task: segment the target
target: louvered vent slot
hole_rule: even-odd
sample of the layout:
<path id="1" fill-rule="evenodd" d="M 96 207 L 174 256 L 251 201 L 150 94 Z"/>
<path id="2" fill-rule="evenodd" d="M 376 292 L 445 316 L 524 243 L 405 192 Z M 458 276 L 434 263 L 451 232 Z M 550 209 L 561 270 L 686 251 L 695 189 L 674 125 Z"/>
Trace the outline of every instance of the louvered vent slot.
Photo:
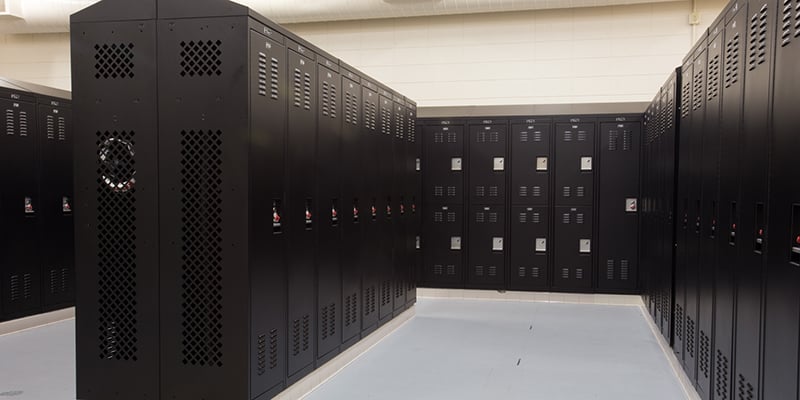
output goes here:
<path id="1" fill-rule="evenodd" d="M 266 372 L 267 354 L 267 339 L 265 334 L 258 335 L 256 355 L 257 359 L 257 373 L 260 377 Z"/>
<path id="2" fill-rule="evenodd" d="M 448 276 L 452 276 L 456 275 L 455 270 L 455 265 L 447 265 L 447 274 Z"/>
<path id="3" fill-rule="evenodd" d="M 434 275 L 443 275 L 444 271 L 444 266 L 442 265 L 438 265 L 438 264 L 433 266 L 433 271 Z"/>
<path id="4" fill-rule="evenodd" d="M 534 186 L 533 189 L 532 194 L 533 192 L 533 197 L 541 197 L 542 193 L 542 188 L 539 186 Z"/>
<path id="5" fill-rule="evenodd" d="M 391 112 L 384 107 L 380 110 L 381 118 L 381 133 L 387 135 L 391 135 Z"/>
<path id="6" fill-rule="evenodd" d="M 490 186 L 489 189 L 489 197 L 498 197 L 499 195 L 499 190 L 498 186 Z"/>
<path id="7" fill-rule="evenodd" d="M 138 344 L 137 273 L 137 254 L 136 195 L 134 186 L 135 162 L 133 149 L 135 148 L 135 132 L 96 132 L 96 141 L 98 160 L 97 177 L 97 238 L 99 358 L 109 360 L 137 361 L 138 356 Z"/>
<path id="8" fill-rule="evenodd" d="M 497 132 L 491 132 L 489 135 L 489 141 L 492 143 L 499 143 L 499 133 Z"/>
<path id="9" fill-rule="evenodd" d="M 630 268 L 629 264 L 629 260 L 621 260 L 620 263 L 620 280 L 625 281 L 629 280 Z"/>
<path id="10" fill-rule="evenodd" d="M 484 197 L 485 195 L 485 186 L 476 186 L 475 189 L 475 196 L 478 197 Z"/>
<path id="11" fill-rule="evenodd" d="M 703 106 L 703 98 L 704 72 L 703 70 L 699 70 L 695 72 L 693 80 L 692 106 L 694 111 L 701 109 Z"/>
<path id="12" fill-rule="evenodd" d="M 679 340 L 683 340 L 684 336 L 684 327 L 683 322 L 684 320 L 683 309 L 681 305 L 677 304 L 675 307 L 674 323 L 675 329 L 675 335 Z"/>
<path id="13" fill-rule="evenodd" d="M 356 96 L 348 92 L 346 95 L 346 122 L 355 126 L 359 125 L 358 100 Z"/>
<path id="14" fill-rule="evenodd" d="M 579 224 L 583 224 L 585 219 L 585 218 L 583 213 L 578 213 L 576 217 L 576 223 Z"/>
<path id="15" fill-rule="evenodd" d="M 330 335 L 328 329 L 329 323 L 328 308 L 327 306 L 322 308 L 320 315 L 321 333 L 321 339 L 324 340 Z"/>
<path id="16" fill-rule="evenodd" d="M 701 330 L 700 335 L 700 352 L 699 363 L 700 371 L 707 380 L 710 375 L 710 343 L 709 338 L 704 331 Z"/>
<path id="17" fill-rule="evenodd" d="M 519 222 L 522 223 L 527 223 L 527 213 L 526 213 L 522 212 L 524 213 L 519 213 L 518 218 Z"/>
<path id="18" fill-rule="evenodd" d="M 571 197 L 571 187 L 567 186 L 565 186 L 564 188 L 563 186 L 563 191 L 562 193 L 563 197 Z"/>
<path id="19" fill-rule="evenodd" d="M 440 186 L 435 186 L 434 189 L 434 196 L 436 197 L 440 197 L 444 196 L 444 187 Z"/>
<path id="20" fill-rule="evenodd" d="M 113 44 L 97 44 L 94 46 L 95 52 L 95 79 L 129 79 L 135 77 L 134 70 L 134 43 L 115 43 Z"/>
<path id="21" fill-rule="evenodd" d="M 606 279 L 610 281 L 614 280 L 615 274 L 615 263 L 613 259 L 608 259 L 606 264 Z"/>
<path id="22" fill-rule="evenodd" d="M 608 151 L 616 151 L 618 147 L 619 136 L 619 132 L 617 131 L 610 131 L 609 134 L 608 147 Z"/>
<path id="23" fill-rule="evenodd" d="M 498 213 L 494 212 L 490 213 L 489 214 L 489 223 L 497 223 L 498 221 Z"/>
<path id="24" fill-rule="evenodd" d="M 270 97 L 274 100 L 278 100 L 279 96 L 279 60 L 273 57 L 270 61 Z"/>
<path id="25" fill-rule="evenodd" d="M 454 186 L 448 186 L 447 189 L 447 196 L 450 197 L 455 197 L 456 195 L 456 187 Z"/>
<path id="26" fill-rule="evenodd" d="M 487 141 L 487 137 L 486 132 L 478 132 L 476 136 L 476 142 L 479 143 L 484 143 Z"/>
<path id="27" fill-rule="evenodd" d="M 58 140 L 61 141 L 66 141 L 67 139 L 66 124 L 66 119 L 63 117 L 59 117 L 58 120 Z"/>
<path id="28" fill-rule="evenodd" d="M 730 367 L 728 358 L 719 350 L 717 350 L 715 367 L 715 399 L 720 400 L 730 400 L 729 387 L 730 382 L 729 381 Z"/>
<path id="29" fill-rule="evenodd" d="M 458 142 L 458 135 L 454 132 L 448 132 L 447 137 L 447 141 L 448 143 L 452 143 L 454 144 Z"/>
<path id="30" fill-rule="evenodd" d="M 376 129 L 376 119 L 377 115 L 376 108 L 376 104 L 368 99 L 364 99 L 364 103 L 365 111 L 364 109 L 365 119 L 365 127 L 370 130 L 375 131 Z M 443 134 L 441 137 L 442 141 L 436 140 L 440 138 L 435 136 L 435 141 L 438 143 L 443 143 Z"/>
<path id="31" fill-rule="evenodd" d="M 518 267 L 518 276 L 524 278 L 526 275 L 526 268 L 524 267 Z"/>
<path id="32" fill-rule="evenodd" d="M 569 268 L 562 268 L 561 273 L 562 271 L 562 279 L 569 279 L 570 277 L 570 273 Z"/>
<path id="33" fill-rule="evenodd" d="M 497 267 L 495 266 L 489 266 L 488 269 L 488 276 L 493 277 L 497 276 Z"/>
<path id="34" fill-rule="evenodd" d="M 27 137 L 28 135 L 28 119 L 27 112 L 23 111 L 20 111 L 18 115 L 18 131 L 20 136 L 23 137 Z"/>
<path id="35" fill-rule="evenodd" d="M 543 138 L 543 136 L 541 132 L 535 132 L 534 135 L 534 142 L 542 142 Z"/>
<path id="36" fill-rule="evenodd" d="M 292 352 L 293 356 L 299 356 L 301 349 L 301 330 L 300 319 L 295 319 L 292 324 Z"/>
<path id="37" fill-rule="evenodd" d="M 584 278 L 584 270 L 581 268 L 577 268 L 575 271 L 575 279 L 577 279 L 579 280 Z"/>
<path id="38" fill-rule="evenodd" d="M 588 140 L 588 134 L 585 132 L 579 132 L 577 136 L 577 141 L 582 142 L 584 142 Z"/>
<path id="39" fill-rule="evenodd" d="M 758 13 L 754 14 L 751 18 L 749 31 L 750 39 L 748 50 L 748 60 L 749 70 L 754 70 L 766 61 L 767 29 L 768 5 L 764 4 Z"/>
<path id="40" fill-rule="evenodd" d="M 405 125 L 405 118 L 402 117 L 400 113 L 396 114 L 396 122 L 397 120 L 396 129 L 396 138 L 400 139 L 404 139 Z"/>
<path id="41" fill-rule="evenodd" d="M 576 196 L 579 197 L 584 197 L 585 195 L 585 187 L 581 186 L 580 186 L 576 188 Z"/>
<path id="42" fill-rule="evenodd" d="M 755 397 L 754 388 L 750 382 L 741 374 L 739 374 L 738 377 L 737 391 L 738 395 L 737 400 L 754 400 Z"/>
<path id="43" fill-rule="evenodd" d="M 260 96 L 267 96 L 267 56 L 264 52 L 260 52 L 258 58 L 258 92 Z"/>
<path id="44" fill-rule="evenodd" d="M 707 99 L 709 102 L 713 100 L 718 97 L 719 93 L 720 75 L 720 55 L 715 55 L 709 62 L 708 90 Z"/>
<path id="45" fill-rule="evenodd" d="M 532 267 L 531 270 L 531 277 L 534 278 L 539 278 L 540 276 L 540 268 L 538 267 Z"/>
<path id="46" fill-rule="evenodd" d="M 384 281 L 381 286 L 381 305 L 384 306 L 391 304 L 391 285 L 390 281 Z"/>
<path id="47" fill-rule="evenodd" d="M 633 132 L 629 131 L 625 130 L 627 131 L 623 131 L 623 151 L 630 151 L 632 147 L 633 136 Z"/>
<path id="48" fill-rule="evenodd" d="M 302 70 L 295 68 L 293 74 L 293 105 L 298 108 L 302 107 Z"/>
<path id="49" fill-rule="evenodd" d="M 66 268 L 55 268 L 49 270 L 50 293 L 55 295 L 67 293 L 69 289 L 69 270 Z"/>
<path id="50" fill-rule="evenodd" d="M 682 89 L 681 98 L 685 100 L 681 106 L 681 118 L 685 118 L 689 116 L 690 110 L 688 103 L 691 98 L 692 83 L 688 76 L 684 76 L 684 80 L 683 82 Z"/>
<path id="51" fill-rule="evenodd" d="M 528 142 L 529 140 L 529 133 L 527 132 L 521 132 L 519 135 L 519 141 L 523 143 Z"/>
<path id="52" fill-rule="evenodd" d="M 303 106 L 304 110 L 310 110 L 311 108 L 312 90 L 312 86 L 311 75 L 308 73 L 303 73 Z"/>
<path id="53" fill-rule="evenodd" d="M 19 275 L 12 275 L 9 280 L 10 299 L 12 303 L 20 300 L 22 295 L 21 294 L 21 288 L 20 279 Z"/>
<path id="54" fill-rule="evenodd" d="M 278 330 L 273 328 L 270 332 L 269 353 L 269 369 L 273 370 L 278 367 Z"/>
<path id="55" fill-rule="evenodd" d="M 181 50 L 180 54 L 181 58 L 180 64 L 181 68 L 180 75 L 183 77 L 210 77 L 219 76 L 223 73 L 221 69 L 222 63 L 222 42 L 218 40 L 214 41 L 210 41 L 184 42 L 180 43 Z"/>
<path id="56" fill-rule="evenodd" d="M 308 351 L 310 347 L 310 336 L 311 332 L 310 321 L 310 315 L 304 315 L 302 321 L 302 352 Z"/>
<path id="57" fill-rule="evenodd" d="M 726 44 L 725 53 L 726 60 L 725 61 L 725 88 L 729 88 L 738 82 L 740 65 L 739 47 L 740 43 L 740 34 L 736 33 Z"/>
<path id="58" fill-rule="evenodd" d="M 181 276 L 183 292 L 182 297 L 182 352 L 184 365 L 219 367 L 223 366 L 223 289 L 223 276 L 222 215 L 222 131 L 181 131 L 181 214 L 182 230 L 181 243 L 182 255 Z"/>
<path id="59" fill-rule="evenodd" d="M 15 113 L 13 109 L 5 109 L 6 123 L 6 135 L 15 135 L 16 127 L 16 122 Z"/>
<path id="60" fill-rule="evenodd" d="M 690 358 L 695 358 L 695 322 L 690 316 L 686 316 L 686 350 Z"/>
<path id="61" fill-rule="evenodd" d="M 541 222 L 541 217 L 539 213 L 537 212 L 538 213 L 533 213 L 532 223 L 537 224 Z"/>
<path id="62" fill-rule="evenodd" d="M 485 221 L 485 213 L 481 212 L 477 212 L 479 213 L 476 213 L 476 217 L 475 219 L 476 223 L 484 223 Z"/>
<path id="63" fill-rule="evenodd" d="M 564 213 L 562 216 L 562 223 L 565 224 L 570 224 L 571 217 L 569 213 Z"/>
<path id="64" fill-rule="evenodd" d="M 475 266 L 474 271 L 475 269 L 475 276 L 484 276 L 484 266 Z"/>
<path id="65" fill-rule="evenodd" d="M 520 186 L 519 189 L 519 196 L 522 197 L 527 197 L 528 195 L 528 187 L 526 186 Z"/>
<path id="66" fill-rule="evenodd" d="M 330 87 L 327 82 L 323 81 L 322 86 L 322 101 L 321 108 L 323 116 L 328 117 L 330 113 L 331 106 L 329 102 L 330 94 Z"/>
<path id="67" fill-rule="evenodd" d="M 563 135 L 563 141 L 565 142 L 569 142 L 573 141 L 573 137 L 574 139 L 573 133 L 569 132 L 565 132 Z"/>
<path id="68" fill-rule="evenodd" d="M 434 222 L 443 222 L 443 212 L 437 211 L 438 212 L 434 212 Z"/>
<path id="69" fill-rule="evenodd" d="M 55 140 L 55 117 L 49 114 L 46 118 L 46 138 L 49 140 Z"/>

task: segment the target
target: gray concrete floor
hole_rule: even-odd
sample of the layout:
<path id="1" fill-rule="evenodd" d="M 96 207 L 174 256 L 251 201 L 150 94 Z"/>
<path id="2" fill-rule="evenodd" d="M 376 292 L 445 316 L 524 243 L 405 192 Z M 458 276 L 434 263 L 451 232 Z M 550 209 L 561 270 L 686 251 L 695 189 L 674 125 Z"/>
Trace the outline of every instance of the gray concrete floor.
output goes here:
<path id="1" fill-rule="evenodd" d="M 417 316 L 381 342 L 308 396 L 312 400 L 345 399 L 526 399 L 622 400 L 626 399 L 673 400 L 685 398 L 679 383 L 638 307 L 621 306 L 431 299 L 421 299 L 417 306 Z M 0 399 L 31 400 L 59 400 L 74 399 L 75 387 L 74 321 L 70 320 L 0 337 Z"/>

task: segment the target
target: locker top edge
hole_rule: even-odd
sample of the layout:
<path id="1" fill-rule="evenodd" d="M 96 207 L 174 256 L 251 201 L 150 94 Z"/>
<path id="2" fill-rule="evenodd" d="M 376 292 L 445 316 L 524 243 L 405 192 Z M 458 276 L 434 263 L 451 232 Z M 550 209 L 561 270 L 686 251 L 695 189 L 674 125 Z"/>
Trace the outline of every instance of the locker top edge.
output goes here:
<path id="1" fill-rule="evenodd" d="M 35 84 L 2 77 L 0 77 L 0 98 L 6 98 L 16 100 L 31 102 L 59 107 L 69 107 L 71 102 L 71 92 Z"/>

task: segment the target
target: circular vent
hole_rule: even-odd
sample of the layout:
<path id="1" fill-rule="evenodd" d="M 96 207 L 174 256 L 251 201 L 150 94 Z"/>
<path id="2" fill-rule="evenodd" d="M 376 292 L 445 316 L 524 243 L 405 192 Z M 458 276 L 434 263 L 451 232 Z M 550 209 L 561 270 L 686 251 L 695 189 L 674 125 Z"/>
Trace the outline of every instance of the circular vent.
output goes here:
<path id="1" fill-rule="evenodd" d="M 99 152 L 99 156 L 101 168 L 102 182 L 115 192 L 126 192 L 132 189 L 135 183 L 135 173 L 134 160 L 135 152 L 131 143 L 127 141 L 115 138 L 111 138 L 104 141 L 101 146 Z"/>

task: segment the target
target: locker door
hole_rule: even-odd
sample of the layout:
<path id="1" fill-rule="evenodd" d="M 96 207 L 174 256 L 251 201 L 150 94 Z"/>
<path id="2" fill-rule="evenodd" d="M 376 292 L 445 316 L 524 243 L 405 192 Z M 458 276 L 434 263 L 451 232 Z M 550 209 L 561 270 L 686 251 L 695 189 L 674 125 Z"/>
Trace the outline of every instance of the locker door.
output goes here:
<path id="1" fill-rule="evenodd" d="M 550 142 L 551 125 L 544 123 L 536 123 L 532 124 L 512 124 L 511 167 L 511 185 L 510 189 L 511 203 L 515 205 L 548 205 L 550 196 L 550 175 L 552 159 L 550 148 Z"/>
<path id="2" fill-rule="evenodd" d="M 393 261 L 394 231 L 397 220 L 394 213 L 397 208 L 398 195 L 393 192 L 395 187 L 394 164 L 393 150 L 394 146 L 393 134 L 396 121 L 394 115 L 394 105 L 391 98 L 391 94 L 382 89 L 380 98 L 379 109 L 380 119 L 378 123 L 379 139 L 378 153 L 379 173 L 378 187 L 381 193 L 378 198 L 379 222 L 379 258 L 378 263 L 380 292 L 379 323 L 384 323 L 392 316 L 393 308 Z"/>
<path id="3" fill-rule="evenodd" d="M 639 165 L 641 124 L 637 122 L 616 122 L 600 124 L 601 139 L 600 165 L 599 224 L 598 240 L 599 250 L 599 265 L 598 288 L 602 290 L 623 291 L 636 291 L 638 278 L 639 198 Z"/>
<path id="4" fill-rule="evenodd" d="M 595 127 L 594 123 L 557 123 L 556 127 L 555 166 L 555 204 L 559 206 L 588 205 L 593 204 L 594 188 L 594 143 Z"/>
<path id="5" fill-rule="evenodd" d="M 408 222 L 410 218 L 408 207 L 409 194 L 406 174 L 407 152 L 406 132 L 407 116 L 403 99 L 396 97 L 394 104 L 394 124 L 393 141 L 394 183 L 393 196 L 396 200 L 394 210 L 395 222 L 393 232 L 393 260 L 392 285 L 393 311 L 404 310 L 406 303 L 405 273 L 409 260 L 409 253 L 407 247 L 407 241 Z"/>
<path id="6" fill-rule="evenodd" d="M 501 206 L 478 206 L 472 205 L 470 209 L 469 246 L 468 259 L 469 265 L 467 287 L 503 290 L 505 286 L 505 260 L 506 248 L 505 225 L 505 209 Z"/>
<path id="7" fill-rule="evenodd" d="M 37 108 L 35 104 L 26 102 L 1 99 L 0 106 L 5 115 L 5 129 L 0 139 L 4 177 L 1 203 L 3 207 L 4 236 L 0 253 L 0 261 L 3 302 L 3 313 L 8 319 L 39 312 L 42 303 L 40 263 L 37 238 L 39 219 L 43 215 L 43 206 L 37 182 L 37 137 L 36 125 Z"/>
<path id="8" fill-rule="evenodd" d="M 318 360 L 326 360 L 338 353 L 341 338 L 343 309 L 341 304 L 342 296 L 342 273 L 340 256 L 343 201 L 341 197 L 341 175 L 339 166 L 343 164 L 340 152 L 342 123 L 342 101 L 343 93 L 340 74 L 325 66 L 321 60 L 317 68 L 317 97 L 320 103 L 317 109 L 318 127 L 316 171 L 317 189 L 316 198 L 320 201 L 317 225 L 317 323 L 316 335 Z"/>
<path id="9" fill-rule="evenodd" d="M 448 125 L 446 126 L 425 126 L 423 135 L 424 151 L 422 164 L 424 191 L 424 200 L 426 204 L 464 204 L 464 179 L 467 167 L 465 153 L 464 127 L 460 125 Z"/>
<path id="10" fill-rule="evenodd" d="M 594 241 L 593 240 L 592 207 L 587 206 L 579 207 L 554 207 L 555 229 L 554 236 L 556 241 L 555 246 L 553 277 L 553 288 L 557 290 L 570 291 L 585 291 L 592 288 L 592 262 Z"/>
<path id="11" fill-rule="evenodd" d="M 509 289 L 514 290 L 539 290 L 548 289 L 550 248 L 555 245 L 550 239 L 549 229 L 550 223 L 549 208 L 545 206 L 512 206 L 510 220 L 510 241 L 508 274 L 509 280 Z"/>
<path id="12" fill-rule="evenodd" d="M 778 31 L 775 65 L 774 111 L 772 117 L 774 130 L 771 144 L 769 211 L 770 248 L 767 256 L 764 345 L 764 399 L 783 398 L 795 399 L 798 388 L 798 340 L 800 324 L 800 300 L 797 289 L 800 285 L 800 195 L 796 183 L 796 174 L 797 153 L 800 148 L 797 135 L 798 119 L 796 106 L 798 89 L 797 66 L 800 59 L 800 1 L 779 1 L 781 22 Z"/>
<path id="13" fill-rule="evenodd" d="M 421 239 L 421 194 L 421 172 L 416 171 L 416 162 L 421 159 L 420 148 L 417 138 L 416 106 L 412 103 L 408 103 L 407 112 L 407 165 L 406 172 L 408 180 L 408 192 L 410 196 L 407 212 L 409 213 L 407 233 L 407 249 L 410 258 L 407 272 L 406 293 L 407 306 L 416 303 L 416 288 L 418 280 L 417 273 L 421 264 L 421 249 L 416 246 Z"/>
<path id="14" fill-rule="evenodd" d="M 764 296 L 762 285 L 765 257 L 769 249 L 771 236 L 767 223 L 769 216 L 768 202 L 769 144 L 773 136 L 770 130 L 772 68 L 775 45 L 775 25 L 778 12 L 777 3 L 770 1 L 753 1 L 749 7 L 746 64 L 744 83 L 744 110 L 741 140 L 741 154 L 740 163 L 742 182 L 740 217 L 740 225 L 737 240 L 741 239 L 735 280 L 737 299 L 736 304 L 735 387 L 738 395 L 745 396 L 751 391 L 757 394 L 761 392 L 762 358 L 760 347 L 752 345 L 763 341 L 762 331 Z M 774 239 L 781 240 L 781 233 L 775 232 Z"/>
<path id="15" fill-rule="evenodd" d="M 288 52 L 288 66 L 292 90 L 289 98 L 287 160 L 287 179 L 288 183 L 286 211 L 288 278 L 288 309 L 289 351 L 288 370 L 289 382 L 293 382 L 310 371 L 313 366 L 316 342 L 313 337 L 315 330 L 316 295 L 315 285 L 316 241 L 316 232 L 320 225 L 328 222 L 326 216 L 318 212 L 328 207 L 319 205 L 322 200 L 315 197 L 316 191 L 315 169 L 317 152 L 317 84 L 318 80 L 315 61 L 293 51 Z"/>
<path id="16" fill-rule="evenodd" d="M 682 69 L 682 76 L 680 109 L 678 162 L 679 166 L 677 181 L 677 205 L 678 217 L 676 221 L 675 278 L 675 307 L 673 315 L 674 339 L 673 349 L 679 361 L 683 363 L 685 351 L 686 306 L 687 274 L 686 268 L 688 255 L 687 248 L 690 227 L 690 201 L 689 197 L 690 159 L 690 136 L 689 127 L 691 119 L 692 96 L 692 78 L 693 62 L 687 62 Z"/>
<path id="17" fill-rule="evenodd" d="M 506 184 L 506 146 L 507 124 L 490 124 L 488 125 L 470 125 L 469 150 L 469 175 L 470 205 L 501 205 L 505 204 Z"/>
<path id="18" fill-rule="evenodd" d="M 362 218 L 367 216 L 364 178 L 359 161 L 363 155 L 364 143 L 364 135 L 361 128 L 364 116 L 362 112 L 362 90 L 357 77 L 347 72 L 343 72 L 342 84 L 344 99 L 344 119 L 342 129 L 342 184 L 341 213 L 343 226 L 342 253 L 343 324 L 342 335 L 342 344 L 348 344 L 359 335 L 361 328 L 361 275 L 364 259 L 364 242 L 363 227 L 368 221 Z"/>
<path id="19" fill-rule="evenodd" d="M 359 167 L 365 178 L 365 195 L 361 205 L 360 221 L 363 225 L 364 233 L 364 240 L 362 246 L 363 267 L 362 276 L 362 333 L 369 332 L 375 328 L 378 320 L 380 250 L 380 232 L 382 225 L 378 216 L 379 198 L 382 194 L 380 188 L 379 159 L 382 155 L 377 150 L 381 143 L 381 135 L 378 130 L 378 117 L 379 97 L 376 86 L 368 81 L 362 80 L 363 122 L 363 137 L 362 156 L 363 162 Z"/>
<path id="20" fill-rule="evenodd" d="M 40 155 L 38 159 L 39 165 L 38 169 L 41 193 L 40 244 L 49 251 L 41 252 L 41 271 L 43 282 L 43 305 L 46 310 L 73 304 L 75 295 L 74 268 L 73 208 L 74 197 L 72 193 L 73 180 L 72 171 L 72 127 L 71 112 L 70 108 L 39 105 L 38 109 L 39 145 Z"/>
<path id="21" fill-rule="evenodd" d="M 720 126 L 720 181 L 719 220 L 718 227 L 720 238 L 718 242 L 718 260 L 715 275 L 715 315 L 714 354 L 715 366 L 713 375 L 715 398 L 732 398 L 733 378 L 733 352 L 735 296 L 734 290 L 735 266 L 738 259 L 738 248 L 743 243 L 737 237 L 741 211 L 739 158 L 741 153 L 740 145 L 744 65 L 744 55 L 746 43 L 747 5 L 743 1 L 735 11 L 735 17 L 726 24 L 724 35 L 724 64 Z"/>
<path id="22" fill-rule="evenodd" d="M 425 219 L 424 236 L 422 245 L 425 250 L 423 254 L 424 260 L 422 276 L 423 284 L 433 287 L 463 287 L 464 279 L 463 269 L 464 253 L 467 247 L 464 235 L 464 210 L 462 205 L 442 206 L 427 205 L 424 210 Z"/>
<path id="23" fill-rule="evenodd" d="M 663 256 L 660 260 L 659 267 L 662 272 L 659 276 L 660 281 L 661 327 L 662 333 L 671 344 L 673 337 L 673 318 L 675 295 L 673 285 L 674 281 L 675 255 L 675 237 L 677 218 L 677 206 L 675 202 L 677 187 L 676 165 L 677 131 L 677 100 L 680 83 L 680 75 L 678 71 L 672 75 L 664 90 L 665 94 L 662 98 L 660 122 L 661 136 L 658 149 L 658 166 L 663 172 L 658 198 L 659 221 L 662 228 L 662 239 L 660 243 L 660 252 Z"/>

